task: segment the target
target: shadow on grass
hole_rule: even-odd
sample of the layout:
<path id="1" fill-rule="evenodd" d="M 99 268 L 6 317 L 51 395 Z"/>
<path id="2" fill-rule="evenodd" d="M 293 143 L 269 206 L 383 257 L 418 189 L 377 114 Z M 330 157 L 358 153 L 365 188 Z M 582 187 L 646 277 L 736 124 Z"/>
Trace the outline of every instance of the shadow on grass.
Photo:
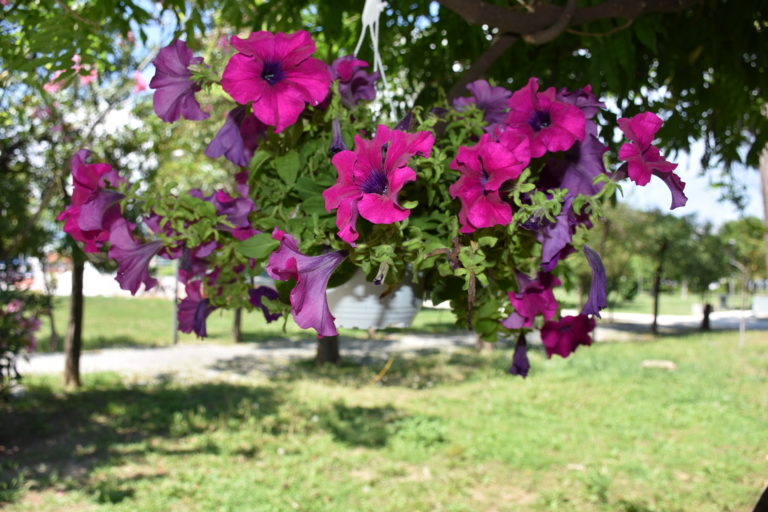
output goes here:
<path id="1" fill-rule="evenodd" d="M 182 388 L 163 385 L 152 387 L 126 387 L 116 382 L 102 383 L 76 393 L 57 393 L 44 386 L 32 387 L 24 397 L 12 403 L 0 405 L 0 453 L 12 454 L 11 459 L 0 465 L 0 482 L 6 482 L 0 489 L 0 502 L 14 498 L 13 482 L 19 483 L 19 475 L 34 483 L 31 489 L 48 487 L 63 482 L 69 487 L 90 490 L 98 502 L 116 502 L 132 496 L 131 488 L 103 483 L 89 484 L 88 476 L 93 469 L 103 465 L 118 465 L 127 459 L 140 458 L 153 451 L 182 456 L 192 453 L 218 453 L 216 445 L 205 445 L 195 448 L 155 450 L 151 443 L 140 443 L 155 438 L 180 438 L 196 433 L 235 426 L 245 421 L 257 421 L 276 412 L 281 400 L 275 389 L 224 384 L 205 384 Z M 130 449 L 123 449 L 124 444 L 132 444 Z"/>

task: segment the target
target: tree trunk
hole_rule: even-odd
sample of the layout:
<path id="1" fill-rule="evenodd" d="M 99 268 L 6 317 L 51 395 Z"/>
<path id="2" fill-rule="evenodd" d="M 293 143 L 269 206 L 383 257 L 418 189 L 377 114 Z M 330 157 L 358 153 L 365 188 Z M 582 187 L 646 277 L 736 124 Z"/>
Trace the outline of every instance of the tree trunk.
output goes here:
<path id="1" fill-rule="evenodd" d="M 242 338 L 241 328 L 242 320 L 242 308 L 236 308 L 234 312 L 232 331 L 232 337 L 234 342 L 237 343 L 241 342 Z"/>
<path id="2" fill-rule="evenodd" d="M 53 306 L 46 311 L 46 315 L 48 316 L 50 325 L 50 331 L 49 348 L 51 352 L 59 350 L 59 342 L 60 338 L 56 330 L 54 317 Z"/>
<path id="3" fill-rule="evenodd" d="M 72 284 L 70 303 L 70 314 L 65 343 L 65 364 L 64 381 L 66 387 L 81 387 L 79 363 L 82 345 L 82 332 L 84 305 L 83 288 L 83 280 L 85 260 L 84 254 L 78 247 L 74 246 L 72 252 L 73 257 Z"/>
<path id="4" fill-rule="evenodd" d="M 703 307 L 703 318 L 701 326 L 701 331 L 708 331 L 711 329 L 710 320 L 710 316 L 714 309 L 712 305 L 706 302 Z"/>
<path id="5" fill-rule="evenodd" d="M 761 154 L 759 169 L 761 177 L 761 186 L 763 201 L 763 207 L 764 211 L 763 222 L 764 226 L 768 229 L 768 146 L 766 146 Z M 768 272 L 768 231 L 764 234 L 765 256 L 766 272 Z"/>
<path id="6" fill-rule="evenodd" d="M 341 360 L 339 349 L 338 336 L 319 337 L 318 335 L 317 341 L 316 356 L 315 361 L 318 365 L 327 364 L 339 364 Z"/>
<path id="7" fill-rule="evenodd" d="M 659 300 L 663 267 L 664 258 L 669 243 L 665 241 L 661 245 L 658 254 L 658 262 L 654 276 L 653 287 L 653 319 L 651 328 L 652 334 L 658 334 L 658 322 Z"/>

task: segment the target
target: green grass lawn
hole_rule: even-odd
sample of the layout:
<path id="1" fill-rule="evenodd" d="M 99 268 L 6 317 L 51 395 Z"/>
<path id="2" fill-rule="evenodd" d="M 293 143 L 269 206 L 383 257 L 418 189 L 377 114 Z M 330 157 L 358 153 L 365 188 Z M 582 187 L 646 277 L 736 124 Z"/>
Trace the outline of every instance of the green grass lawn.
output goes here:
<path id="1" fill-rule="evenodd" d="M 121 346 L 160 346 L 172 344 L 172 303 L 168 300 L 148 298 L 86 297 L 85 302 L 83 343 L 85 350 Z M 243 341 L 254 342 L 281 337 L 296 339 L 313 337 L 313 331 L 301 329 L 290 319 L 283 332 L 283 319 L 267 324 L 260 312 L 244 313 L 242 320 Z M 439 332 L 454 329 L 455 316 L 449 310 L 423 309 L 415 319 L 410 332 Z M 232 343 L 233 311 L 214 311 L 208 319 L 207 328 L 209 336 L 208 342 Z M 66 331 L 69 302 L 68 298 L 56 298 L 54 312 L 57 332 L 61 337 Z M 47 318 L 43 318 L 39 336 L 38 351 L 50 351 L 50 326 Z M 340 329 L 345 336 L 366 337 L 366 331 L 350 329 Z M 195 341 L 195 335 L 179 333 L 179 341 Z"/>
<path id="2" fill-rule="evenodd" d="M 58 378 L 29 378 L 29 394 L 0 409 L 0 482 L 4 482 L 0 507 L 7 512 L 128 511 L 508 511 L 749 511 L 768 482 L 768 335 L 750 331 L 744 349 L 738 349 L 736 333 L 695 334 L 640 343 L 605 343 L 581 349 L 568 360 L 532 355 L 533 371 L 526 381 L 503 374 L 511 355 L 506 350 L 483 356 L 471 352 L 397 359 L 380 384 L 368 384 L 383 364 L 317 369 L 309 364 L 297 364 L 271 380 L 255 377 L 252 385 L 225 383 L 126 386 L 112 375 L 88 375 L 83 391 L 69 394 L 58 387 Z M 669 359 L 678 365 L 675 371 L 640 367 L 645 359 Z"/>

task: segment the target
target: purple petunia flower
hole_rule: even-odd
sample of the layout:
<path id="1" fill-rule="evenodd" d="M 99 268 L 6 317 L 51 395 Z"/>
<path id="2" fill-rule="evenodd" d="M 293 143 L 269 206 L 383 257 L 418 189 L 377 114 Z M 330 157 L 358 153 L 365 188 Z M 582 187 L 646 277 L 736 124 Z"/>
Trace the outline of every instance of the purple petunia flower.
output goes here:
<path id="1" fill-rule="evenodd" d="M 580 315 L 576 316 L 567 316 L 562 318 L 559 322 L 549 321 L 545 323 L 541 330 L 541 337 L 547 353 L 548 357 L 557 354 L 564 358 L 568 357 L 580 345 L 591 345 L 592 341 L 590 333 L 595 327 L 595 320 L 585 315 Z"/>
<path id="2" fill-rule="evenodd" d="M 77 152 L 71 160 L 70 165 L 74 188 L 70 204 L 56 219 L 66 221 L 63 228 L 74 240 L 84 242 L 84 252 L 98 252 L 102 245 L 108 240 L 111 227 L 115 222 L 122 218 L 119 203 L 125 197 L 116 191 L 106 189 L 107 186 L 115 188 L 123 181 L 111 166 L 103 163 L 93 164 L 87 164 L 86 161 L 91 153 L 84 149 Z"/>
<path id="3" fill-rule="evenodd" d="M 189 333 L 194 332 L 199 338 L 203 338 L 207 337 L 207 317 L 217 308 L 210 304 L 209 299 L 202 297 L 202 282 L 198 280 L 187 283 L 185 287 L 187 296 L 179 302 L 177 315 L 178 321 L 178 330 L 185 333 Z"/>
<path id="4" fill-rule="evenodd" d="M 237 106 L 229 112 L 226 120 L 217 134 L 205 150 L 205 155 L 211 158 L 218 158 L 223 156 L 236 165 L 243 167 L 248 166 L 260 139 L 266 133 L 267 127 L 248 111 L 247 106 Z"/>
<path id="5" fill-rule="evenodd" d="M 631 118 L 621 118 L 617 120 L 621 129 L 630 142 L 623 144 L 619 151 L 619 160 L 626 162 L 626 171 L 630 179 L 638 185 L 643 186 L 649 182 L 652 175 L 659 177 L 668 187 L 672 195 L 672 202 L 671 209 L 683 206 L 687 203 L 687 198 L 684 193 L 685 183 L 673 172 L 677 165 L 666 160 L 662 157 L 658 148 L 652 144 L 653 139 L 662 125 L 662 121 L 655 113 L 647 112 L 638 114 Z"/>
<path id="6" fill-rule="evenodd" d="M 480 139 L 479 143 L 472 147 L 460 147 L 457 155 L 450 165 L 451 169 L 460 171 L 461 177 L 449 187 L 450 197 L 461 199 L 462 206 L 459 215 L 462 233 L 469 233 L 480 228 L 510 224 L 512 217 L 512 209 L 510 204 L 501 199 L 499 190 L 506 181 L 517 178 L 530 161 L 528 138 L 518 136 L 516 140 L 511 140 L 515 135 L 511 133 L 503 133 L 503 142 L 498 142 L 487 134 Z"/>
<path id="7" fill-rule="evenodd" d="M 179 280 L 183 283 L 187 283 L 195 277 L 203 275 L 209 267 L 210 263 L 207 258 L 219 245 L 217 241 L 214 240 L 200 245 L 192 249 L 184 248 L 182 251 L 179 266 Z"/>
<path id="8" fill-rule="evenodd" d="M 549 272 L 553 270 L 560 259 L 573 252 L 573 248 L 570 246 L 577 222 L 571 211 L 573 196 L 569 193 L 565 199 L 560 212 L 555 218 L 555 223 L 549 223 L 537 230 L 536 237 L 542 245 L 542 270 Z"/>
<path id="9" fill-rule="evenodd" d="M 545 320 L 550 320 L 557 312 L 558 304 L 553 293 L 553 288 L 561 284 L 558 278 L 547 272 L 540 272 L 536 279 L 531 279 L 523 273 L 517 272 L 517 277 L 519 292 L 508 292 L 509 299 L 514 309 L 510 316 L 501 322 L 503 326 L 509 329 L 519 329 L 533 326 L 535 316 L 542 315 Z"/>
<path id="10" fill-rule="evenodd" d="M 332 273 L 344 259 L 346 255 L 344 251 L 331 252 L 317 256 L 308 256 L 299 252 L 296 240 L 291 236 L 275 228 L 273 238 L 280 241 L 280 248 L 271 254 L 266 269 L 268 275 L 274 279 L 284 281 L 295 278 L 296 284 L 290 294 L 291 313 L 298 326 L 302 328 L 314 328 L 320 336 L 333 336 L 337 334 L 333 316 L 329 310 L 326 293 L 328 281 Z"/>
<path id="11" fill-rule="evenodd" d="M 109 238 L 110 246 L 108 256 L 117 262 L 118 266 L 116 279 L 122 289 L 130 291 L 134 296 L 143 282 L 147 291 L 158 283 L 150 276 L 148 267 L 151 259 L 163 248 L 163 242 L 159 240 L 141 244 L 135 241 L 131 233 L 133 226 L 122 218 L 113 224 Z"/>
<path id="12" fill-rule="evenodd" d="M 362 68 L 368 67 L 368 63 L 356 58 L 353 54 L 335 59 L 330 67 L 331 75 L 333 80 L 339 80 L 339 91 L 342 102 L 347 108 L 354 108 L 360 100 L 374 100 L 376 95 L 375 82 L 381 77 L 379 72 L 369 73 Z"/>
<path id="13" fill-rule="evenodd" d="M 512 375 L 519 375 L 525 378 L 529 374 L 530 365 L 527 353 L 527 346 L 524 334 L 520 334 L 516 343 L 511 366 L 507 371 Z"/>
<path id="14" fill-rule="evenodd" d="M 191 79 L 192 73 L 189 68 L 192 65 L 202 64 L 203 57 L 193 57 L 193 52 L 189 49 L 184 41 L 175 40 L 172 44 L 160 50 L 153 63 L 156 68 L 156 72 L 149 85 L 155 92 L 153 98 L 153 108 L 158 117 L 167 122 L 173 122 L 183 117 L 189 120 L 200 120 L 207 119 L 209 115 L 201 110 L 199 104 L 195 98 L 195 93 L 202 88 Z"/>
<path id="15" fill-rule="evenodd" d="M 480 79 L 467 85 L 467 89 L 472 93 L 472 96 L 453 99 L 453 107 L 458 111 L 464 110 L 468 105 L 473 104 L 484 113 L 483 119 L 488 125 L 484 128 L 486 132 L 492 132 L 498 124 L 503 123 L 508 109 L 508 102 L 513 93 L 502 86 L 492 86 L 485 80 Z"/>
<path id="16" fill-rule="evenodd" d="M 199 199 L 212 203 L 216 210 L 217 215 L 226 216 L 226 220 L 235 227 L 232 227 L 221 224 L 218 226 L 218 230 L 230 232 L 238 240 L 246 240 L 258 232 L 253 228 L 248 218 L 249 214 L 255 210 L 256 206 L 250 198 L 246 197 L 242 197 L 236 198 L 231 196 L 221 188 L 209 196 L 205 197 L 200 189 L 191 189 L 188 194 Z"/>
<path id="17" fill-rule="evenodd" d="M 327 211 L 337 210 L 337 224 L 339 237 L 353 245 L 358 236 L 356 225 L 358 213 L 365 219 L 375 224 L 388 224 L 404 220 L 410 215 L 410 210 L 401 207 L 397 202 L 397 196 L 404 184 L 416 180 L 416 173 L 406 164 L 413 155 L 429 156 L 435 137 L 427 131 L 412 134 L 390 129 L 383 125 L 378 125 L 374 140 L 366 140 L 358 135 L 355 138 L 355 149 L 338 152 L 331 160 L 339 173 L 337 183 L 325 190 L 323 194 Z"/>
<path id="18" fill-rule="evenodd" d="M 575 106 L 583 112 L 587 120 L 594 118 L 598 111 L 605 108 L 605 104 L 597 99 L 591 91 L 591 85 L 588 85 L 583 88 L 575 91 L 569 91 L 563 87 L 556 95 L 556 99 L 561 102 L 567 103 Z"/>
<path id="19" fill-rule="evenodd" d="M 599 311 L 607 307 L 606 286 L 606 276 L 605 269 L 599 254 L 586 245 L 584 245 L 583 250 L 586 257 L 592 273 L 592 277 L 589 295 L 588 299 L 581 312 L 582 315 L 594 315 L 600 317 Z"/>
<path id="20" fill-rule="evenodd" d="M 316 107 L 327 95 L 330 87 L 331 77 L 326 64 L 316 58 L 310 58 L 317 48 L 307 31 L 299 31 L 289 34 L 260 31 L 251 34 L 247 39 L 241 39 L 236 36 L 231 37 L 231 43 L 238 52 L 230 58 L 223 73 L 221 84 L 224 90 L 236 101 L 242 105 L 251 102 L 254 115 L 264 124 L 275 127 L 276 134 L 297 121 L 307 102 Z"/>
<path id="21" fill-rule="evenodd" d="M 583 141 L 585 137 L 585 114 L 576 106 L 557 100 L 555 90 L 552 86 L 544 92 L 538 92 L 538 82 L 537 78 L 531 78 L 526 86 L 512 94 L 508 102 L 510 111 L 503 122 L 507 125 L 506 130 L 512 130 L 521 133 L 530 139 L 531 157 L 541 157 L 547 152 L 564 151 L 569 149 L 576 141 Z"/>
<path id="22" fill-rule="evenodd" d="M 602 183 L 594 184 L 594 178 L 606 172 L 603 161 L 603 155 L 609 148 L 602 144 L 596 136 L 596 125 L 588 120 L 586 139 L 582 142 L 578 141 L 558 159 L 549 159 L 543 170 L 542 175 L 537 185 L 539 189 L 547 190 L 557 188 L 564 188 L 574 195 L 596 195 L 604 185 Z"/>
<path id="23" fill-rule="evenodd" d="M 279 313 L 273 313 L 263 304 L 262 299 L 266 298 L 271 300 L 275 300 L 279 298 L 278 292 L 274 289 L 267 286 L 259 286 L 258 288 L 250 289 L 249 292 L 249 303 L 255 307 L 260 308 L 264 316 L 265 320 L 269 323 L 278 319 L 282 315 Z"/>

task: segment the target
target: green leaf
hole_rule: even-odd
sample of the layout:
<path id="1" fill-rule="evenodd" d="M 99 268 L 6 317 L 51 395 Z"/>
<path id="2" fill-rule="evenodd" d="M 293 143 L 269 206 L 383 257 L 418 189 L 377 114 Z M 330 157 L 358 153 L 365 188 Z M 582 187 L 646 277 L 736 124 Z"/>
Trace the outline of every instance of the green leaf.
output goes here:
<path id="1" fill-rule="evenodd" d="M 279 247 L 279 241 L 273 239 L 270 233 L 261 233 L 253 236 L 236 244 L 236 248 L 242 255 L 259 260 L 264 260 L 275 250 Z"/>
<path id="2" fill-rule="evenodd" d="M 284 183 L 290 188 L 294 186 L 300 166 L 300 159 L 298 154 L 296 151 L 292 151 L 282 156 L 274 159 L 274 164 L 278 174 Z"/>

